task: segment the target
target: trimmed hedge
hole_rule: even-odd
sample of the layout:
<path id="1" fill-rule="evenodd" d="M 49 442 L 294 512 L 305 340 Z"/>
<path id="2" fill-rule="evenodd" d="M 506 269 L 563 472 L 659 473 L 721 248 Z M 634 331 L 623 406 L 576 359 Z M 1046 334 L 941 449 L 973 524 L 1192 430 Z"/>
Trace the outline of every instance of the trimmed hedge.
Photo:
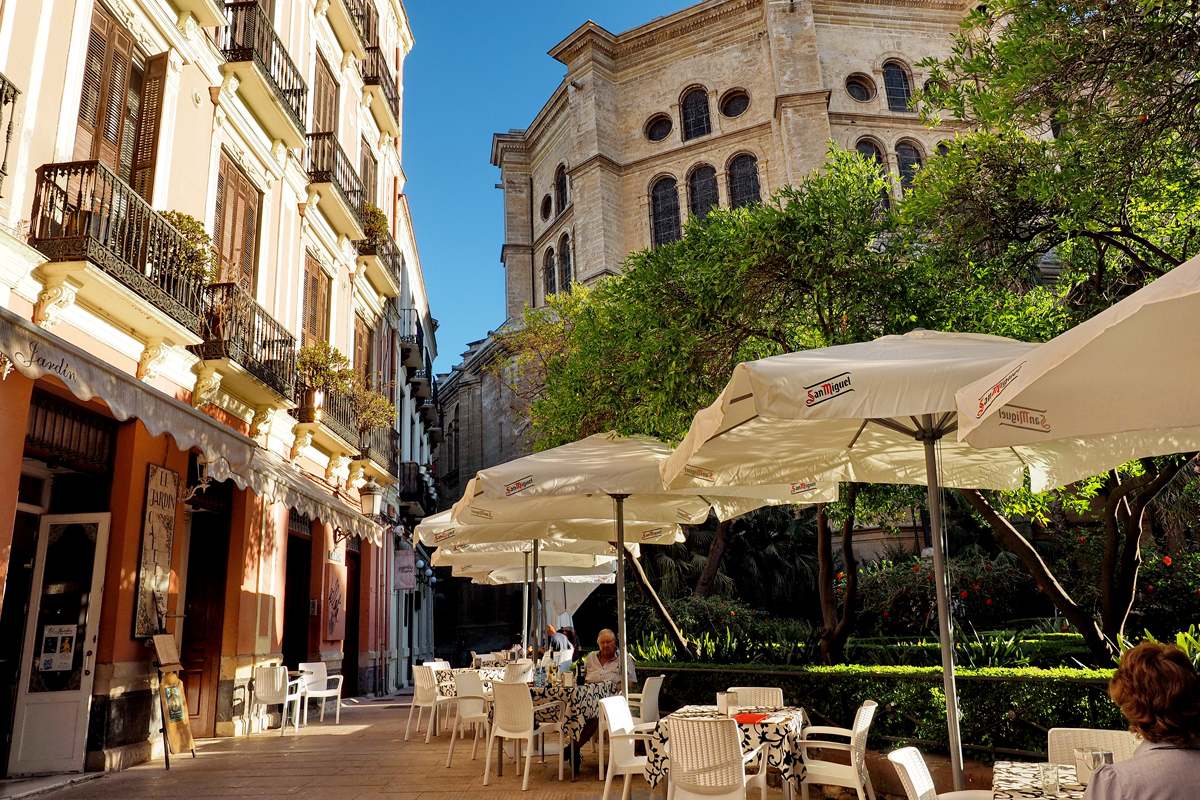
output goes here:
<path id="1" fill-rule="evenodd" d="M 640 678 L 665 673 L 663 708 L 668 709 L 688 704 L 713 704 L 716 692 L 734 685 L 765 685 L 782 687 L 786 703 L 805 707 L 814 723 L 849 727 L 858 708 L 865 700 L 875 700 L 880 706 L 871 729 L 871 747 L 886 750 L 904 742 L 947 753 L 948 743 L 941 669 L 932 667 L 874 667 L 849 666 L 749 669 L 717 665 L 681 666 L 650 662 L 637 664 Z M 1107 684 L 1113 670 L 1016 668 L 960 669 L 956 673 L 964 747 L 971 756 L 983 761 L 1013 757 L 1044 758 L 1047 744 L 1046 731 L 1052 727 L 1125 728 L 1125 722 L 1118 708 L 1107 698 Z"/>

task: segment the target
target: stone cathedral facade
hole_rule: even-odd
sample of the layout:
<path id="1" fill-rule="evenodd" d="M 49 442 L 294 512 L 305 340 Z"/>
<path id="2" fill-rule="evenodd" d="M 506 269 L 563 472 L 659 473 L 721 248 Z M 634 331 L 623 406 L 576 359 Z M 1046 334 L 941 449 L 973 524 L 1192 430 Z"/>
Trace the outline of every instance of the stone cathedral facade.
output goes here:
<path id="1" fill-rule="evenodd" d="M 914 173 L 956 130 L 951 126 L 925 128 L 909 100 L 930 76 L 918 63 L 946 55 L 971 4 L 960 0 L 707 0 L 616 35 L 588 21 L 548 52 L 565 66 L 565 76 L 535 118 L 524 128 L 494 135 L 490 160 L 501 170 L 506 236 L 501 255 L 506 279 L 506 325 L 518 322 L 525 306 L 543 306 L 548 295 L 619 273 L 628 253 L 677 239 L 686 220 L 713 207 L 755 203 L 822 166 L 831 142 L 881 160 L 892 175 L 894 197 L 899 197 Z M 439 452 L 447 502 L 453 502 L 476 470 L 524 453 L 533 442 L 520 420 L 520 404 L 483 365 L 501 357 L 491 338 L 474 345 L 442 385 L 441 398 L 448 439 Z"/>

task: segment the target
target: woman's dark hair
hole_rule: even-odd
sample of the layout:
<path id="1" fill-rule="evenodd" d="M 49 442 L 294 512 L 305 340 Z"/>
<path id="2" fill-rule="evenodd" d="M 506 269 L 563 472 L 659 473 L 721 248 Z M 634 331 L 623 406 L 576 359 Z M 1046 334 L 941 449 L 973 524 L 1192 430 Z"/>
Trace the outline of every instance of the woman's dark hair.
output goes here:
<path id="1" fill-rule="evenodd" d="M 1109 694 L 1129 721 L 1130 730 L 1150 742 L 1189 746 L 1200 744 L 1200 677 L 1187 655 L 1174 645 L 1144 642 L 1124 653 L 1109 685 Z"/>

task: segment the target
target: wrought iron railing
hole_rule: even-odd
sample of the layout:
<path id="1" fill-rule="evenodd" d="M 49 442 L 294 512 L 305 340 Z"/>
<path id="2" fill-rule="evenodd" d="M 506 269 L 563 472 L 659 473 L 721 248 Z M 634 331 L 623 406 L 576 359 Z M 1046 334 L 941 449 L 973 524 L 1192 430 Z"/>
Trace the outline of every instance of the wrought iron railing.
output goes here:
<path id="1" fill-rule="evenodd" d="M 208 287 L 205 297 L 202 331 L 205 341 L 188 349 L 204 360 L 225 359 L 233 360 L 284 397 L 292 397 L 296 372 L 296 341 L 294 336 L 236 283 L 220 283 Z"/>
<path id="2" fill-rule="evenodd" d="M 361 66 L 361 74 L 365 84 L 380 86 L 384 96 L 395 120 L 399 121 L 400 117 L 399 106 L 399 95 L 391 69 L 385 52 L 378 46 L 368 46 L 366 50 L 366 57 Z"/>
<path id="3" fill-rule="evenodd" d="M 345 0 L 347 6 L 359 37 L 365 46 L 370 46 L 376 44 L 378 36 L 378 16 L 371 0 Z"/>
<path id="4" fill-rule="evenodd" d="M 397 461 L 396 449 L 398 442 L 398 433 L 390 427 L 383 427 L 367 433 L 361 445 L 366 456 L 377 464 L 388 469 L 390 473 L 394 474 L 392 468 Z"/>
<path id="5" fill-rule="evenodd" d="M 407 308 L 399 310 L 401 320 L 399 332 L 399 337 L 402 344 L 410 344 L 415 345 L 419 348 L 423 347 L 423 332 L 418 313 L 416 309 Z"/>
<path id="6" fill-rule="evenodd" d="M 404 260 L 403 256 L 390 233 L 386 233 L 378 239 L 363 239 L 358 241 L 358 251 L 360 255 L 378 257 L 383 265 L 398 285 L 402 285 Z"/>
<path id="7" fill-rule="evenodd" d="M 419 503 L 423 501 L 426 493 L 426 489 L 424 479 L 420 471 L 420 466 L 417 462 L 407 461 L 399 462 L 399 468 L 395 475 L 397 479 L 397 489 L 401 502 L 415 502 Z"/>
<path id="8" fill-rule="evenodd" d="M 328 429 L 348 443 L 357 446 L 360 442 L 357 416 L 351 407 L 349 399 L 345 394 L 338 392 L 326 392 L 324 400 L 321 422 Z M 301 408 L 304 404 L 304 397 L 308 387 L 302 380 L 296 379 L 294 399 L 298 407 L 289 411 L 290 415 L 299 419 Z"/>
<path id="9" fill-rule="evenodd" d="M 9 147 L 12 137 L 16 115 L 15 111 L 16 99 L 21 93 L 4 75 L 0 73 L 0 128 L 4 128 L 4 145 L 3 156 L 0 156 L 0 196 L 2 196 L 4 179 L 7 175 L 7 166 Z M 7 108 L 8 122 L 6 129 L 3 125 Z"/>
<path id="10" fill-rule="evenodd" d="M 355 169 L 354 164 L 341 147 L 334 133 L 314 133 L 308 135 L 308 171 L 310 179 L 313 183 L 327 183 L 332 185 L 343 201 L 353 212 L 362 225 L 365 195 L 361 180 Z"/>
<path id="11" fill-rule="evenodd" d="M 193 245 L 124 181 L 97 160 L 44 165 L 40 170 L 34 204 L 31 244 L 52 261 L 86 260 L 96 265 L 187 328 L 199 334 L 204 282 L 201 271 L 187 266 L 195 260 Z"/>
<path id="12" fill-rule="evenodd" d="M 257 0 L 239 0 L 225 3 L 228 26 L 222 31 L 223 54 L 228 62 L 253 61 L 267 78 L 274 92 L 300 132 L 306 131 L 304 120 L 308 89 L 300 71 L 290 57 L 282 41 L 273 28 L 270 16 Z"/>

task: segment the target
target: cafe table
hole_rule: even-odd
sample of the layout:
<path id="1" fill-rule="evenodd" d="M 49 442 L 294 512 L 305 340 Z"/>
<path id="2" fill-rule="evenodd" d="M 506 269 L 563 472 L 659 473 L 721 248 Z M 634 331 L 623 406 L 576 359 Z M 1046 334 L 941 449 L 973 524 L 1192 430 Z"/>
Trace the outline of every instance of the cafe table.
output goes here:
<path id="1" fill-rule="evenodd" d="M 800 707 L 769 708 L 763 707 L 742 708 L 734 719 L 738 721 L 744 753 L 763 745 L 767 766 L 779 769 L 785 781 L 790 781 L 794 787 L 798 788 L 806 773 L 797 743 L 800 739 L 802 730 L 808 724 L 805 710 Z M 669 721 L 674 718 L 721 718 L 726 716 L 710 705 L 692 705 L 683 707 L 658 721 L 647 744 L 647 757 L 646 780 L 651 787 L 657 787 L 669 770 L 668 744 L 669 738 Z"/>
<path id="2" fill-rule="evenodd" d="M 1075 767 L 1068 765 L 1059 765 L 1059 792 L 1053 795 L 1047 794 L 1042 790 L 1040 763 L 996 761 L 993 768 L 993 800 L 1011 800 L 1015 799 L 1057 797 L 1067 800 L 1082 800 L 1086 788 L 1078 783 Z"/>

